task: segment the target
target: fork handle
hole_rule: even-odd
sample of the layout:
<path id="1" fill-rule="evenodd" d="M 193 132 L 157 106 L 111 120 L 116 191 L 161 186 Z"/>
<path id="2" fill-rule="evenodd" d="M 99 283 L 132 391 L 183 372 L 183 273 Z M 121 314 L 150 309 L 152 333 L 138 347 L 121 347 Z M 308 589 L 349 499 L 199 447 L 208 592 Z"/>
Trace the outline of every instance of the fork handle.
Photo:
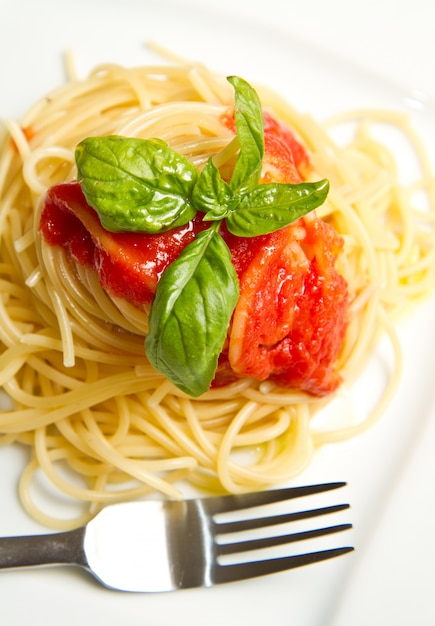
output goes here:
<path id="1" fill-rule="evenodd" d="M 41 535 L 32 535 L 0 538 L 0 569 L 60 564 L 77 564 L 85 567 L 87 563 L 83 548 L 84 528 L 79 528 L 71 531 Z"/>

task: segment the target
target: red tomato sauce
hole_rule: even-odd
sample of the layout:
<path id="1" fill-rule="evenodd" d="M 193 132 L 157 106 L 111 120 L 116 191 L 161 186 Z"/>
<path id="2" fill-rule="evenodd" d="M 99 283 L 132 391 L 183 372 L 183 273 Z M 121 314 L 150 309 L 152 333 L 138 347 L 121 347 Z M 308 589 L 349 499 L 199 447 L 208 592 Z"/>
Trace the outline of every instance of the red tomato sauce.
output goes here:
<path id="1" fill-rule="evenodd" d="M 76 181 L 56 185 L 49 189 L 46 195 L 40 221 L 40 229 L 47 243 L 64 247 L 75 261 L 96 271 L 103 288 L 114 296 L 124 298 L 136 305 L 150 303 L 154 295 L 159 280 L 166 267 L 176 259 L 184 247 L 193 240 L 196 234 L 208 226 L 199 218 L 167 233 L 152 236 L 138 233 L 111 233 L 103 228 L 96 213 L 87 203 L 80 186 Z"/>
<path id="2" fill-rule="evenodd" d="M 216 380 L 218 385 L 220 377 L 228 383 L 232 376 L 250 376 L 259 380 L 273 379 L 281 385 L 302 390 L 315 395 L 324 395 L 336 389 L 340 383 L 340 375 L 333 369 L 343 341 L 347 323 L 348 298 L 346 281 L 334 268 L 336 256 L 343 242 L 333 228 L 318 218 L 310 217 L 270 235 L 265 245 L 256 247 L 253 256 L 240 276 L 240 297 L 233 316 L 233 323 L 229 333 L 228 351 L 221 357 Z M 237 258 L 238 249 L 232 247 L 233 258 Z"/>

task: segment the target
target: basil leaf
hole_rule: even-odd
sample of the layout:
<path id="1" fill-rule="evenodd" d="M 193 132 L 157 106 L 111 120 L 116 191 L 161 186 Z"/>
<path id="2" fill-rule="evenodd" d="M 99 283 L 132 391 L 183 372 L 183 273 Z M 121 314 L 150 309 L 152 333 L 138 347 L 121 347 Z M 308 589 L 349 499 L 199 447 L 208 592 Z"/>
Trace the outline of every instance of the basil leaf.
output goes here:
<path id="1" fill-rule="evenodd" d="M 227 229 L 233 234 L 242 237 L 251 237 L 270 233 L 285 227 L 319 206 L 325 201 L 330 185 L 326 179 L 317 182 L 292 184 L 275 184 L 275 183 L 260 185 L 250 192 L 243 195 L 237 210 L 230 213 L 226 218 Z"/>
<path id="2" fill-rule="evenodd" d="M 198 175 L 197 168 L 181 155 L 174 151 L 163 141 L 156 139 L 147 140 L 114 136 L 86 138 L 77 146 L 75 155 L 79 178 L 86 200 L 98 213 L 101 223 L 106 229 L 114 232 L 125 231 L 137 231 L 153 234 L 186 224 L 196 213 L 191 197 Z"/>
<path id="3" fill-rule="evenodd" d="M 231 202 L 233 194 L 228 184 L 222 179 L 219 171 L 210 158 L 201 172 L 194 188 L 192 198 L 195 206 L 200 210 L 208 214 L 210 219 L 216 220 L 223 219 L 229 211 L 229 205 Z"/>
<path id="4" fill-rule="evenodd" d="M 229 251 L 224 241 L 213 226 L 199 234 L 193 242 L 186 247 L 178 258 L 165 271 L 159 283 L 152 305 L 149 320 L 149 332 L 145 341 L 145 350 L 151 364 L 185 393 L 195 397 L 200 395 L 209 389 L 216 370 L 219 356 L 226 338 L 231 317 L 238 298 L 238 282 Z"/>
<path id="5" fill-rule="evenodd" d="M 240 149 L 230 183 L 231 189 L 236 192 L 245 192 L 258 185 L 261 173 L 264 150 L 264 123 L 261 104 L 257 93 L 246 81 L 236 76 L 227 78 L 235 89 L 235 114 L 236 130 L 240 145 Z"/>

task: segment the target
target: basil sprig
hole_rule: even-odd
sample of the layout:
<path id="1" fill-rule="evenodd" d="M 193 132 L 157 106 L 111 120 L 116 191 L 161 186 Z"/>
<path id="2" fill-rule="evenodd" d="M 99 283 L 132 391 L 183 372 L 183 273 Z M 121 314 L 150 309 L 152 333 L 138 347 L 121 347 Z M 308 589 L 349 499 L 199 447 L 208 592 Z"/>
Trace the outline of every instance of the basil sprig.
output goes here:
<path id="1" fill-rule="evenodd" d="M 159 282 L 149 316 L 149 331 L 145 340 L 145 350 L 150 363 L 186 394 L 196 397 L 208 390 L 213 379 L 239 293 L 238 281 L 229 250 L 219 231 L 221 222 L 225 219 L 228 230 L 236 236 L 250 237 L 268 233 L 283 228 L 322 204 L 330 188 L 327 180 L 294 184 L 259 184 L 264 152 L 264 127 L 261 104 L 256 91 L 240 77 L 228 77 L 235 90 L 235 121 L 239 150 L 231 181 L 225 182 L 211 157 L 201 172 L 185 158 L 159 139 L 146 140 L 115 136 L 86 138 L 76 148 L 76 160 L 79 180 L 88 203 L 96 210 L 103 226 L 110 231 L 137 231 L 152 234 L 166 231 L 186 223 L 199 211 L 211 225 L 197 236 L 165 271 Z"/>

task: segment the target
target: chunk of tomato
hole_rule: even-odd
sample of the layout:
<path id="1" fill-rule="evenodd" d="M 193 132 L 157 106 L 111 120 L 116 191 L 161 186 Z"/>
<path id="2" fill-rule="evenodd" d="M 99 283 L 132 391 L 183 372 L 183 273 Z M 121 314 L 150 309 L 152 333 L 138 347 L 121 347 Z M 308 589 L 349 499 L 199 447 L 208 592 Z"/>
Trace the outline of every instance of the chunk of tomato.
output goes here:
<path id="1" fill-rule="evenodd" d="M 345 331 L 348 300 L 346 281 L 334 268 L 336 255 L 341 245 L 341 239 L 332 227 L 314 216 L 309 216 L 284 229 L 272 234 L 266 246 L 260 247 L 241 278 L 239 300 L 235 310 L 229 336 L 228 357 L 229 368 L 239 376 L 250 376 L 260 380 L 272 379 L 283 386 L 300 389 L 315 395 L 324 395 L 336 389 L 341 379 L 334 366 L 342 344 Z"/>
<path id="2" fill-rule="evenodd" d="M 96 271 L 101 285 L 110 294 L 127 300 L 137 306 L 151 302 L 159 280 L 166 267 L 176 259 L 182 251 L 207 224 L 198 217 L 184 226 L 153 236 L 140 233 L 112 233 L 103 228 L 95 211 L 88 205 L 78 181 L 57 184 L 49 189 L 46 195 L 41 215 L 40 228 L 45 240 L 52 245 L 58 245 L 64 247 L 75 261 Z"/>

